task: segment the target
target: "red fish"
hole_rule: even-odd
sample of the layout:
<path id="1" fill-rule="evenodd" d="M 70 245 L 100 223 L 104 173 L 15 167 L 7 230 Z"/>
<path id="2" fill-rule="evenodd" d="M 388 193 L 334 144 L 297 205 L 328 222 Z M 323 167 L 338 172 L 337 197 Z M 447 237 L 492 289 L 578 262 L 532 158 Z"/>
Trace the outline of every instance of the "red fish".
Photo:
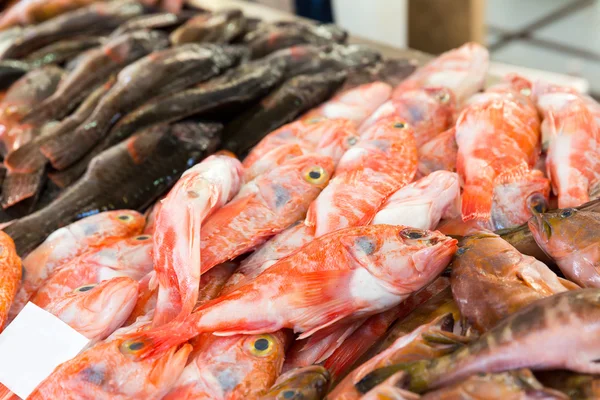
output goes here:
<path id="1" fill-rule="evenodd" d="M 0 232 L 0 275 L 3 279 L 0 279 L 0 332 L 2 331 L 7 320 L 10 309 L 20 284 L 22 272 L 21 261 L 17 254 L 13 240 L 4 232 Z"/>

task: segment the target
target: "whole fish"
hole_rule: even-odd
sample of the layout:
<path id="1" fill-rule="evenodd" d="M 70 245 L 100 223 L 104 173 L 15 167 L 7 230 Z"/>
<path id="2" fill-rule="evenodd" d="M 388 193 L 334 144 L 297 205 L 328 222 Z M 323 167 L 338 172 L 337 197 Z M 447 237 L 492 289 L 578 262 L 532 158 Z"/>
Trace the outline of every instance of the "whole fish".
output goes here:
<path id="1" fill-rule="evenodd" d="M 329 400 L 348 400 L 361 398 L 361 391 L 354 386 L 371 373 L 379 368 L 401 362 L 406 363 L 412 361 L 433 359 L 451 353 L 469 342 L 470 338 L 452 333 L 454 322 L 453 314 L 445 314 L 431 321 L 400 337 L 389 347 L 352 371 L 345 379 L 340 382 L 328 396 Z"/>
<path id="2" fill-rule="evenodd" d="M 180 179 L 162 202 L 153 236 L 154 248 L 154 266 L 159 284 L 158 299 L 153 324 L 157 326 L 166 323 L 180 315 L 185 316 L 192 312 L 197 300 L 201 273 L 201 230 L 206 219 L 232 199 L 238 192 L 243 182 L 243 167 L 236 158 L 226 155 L 212 155 L 199 164 L 185 171 Z"/>
<path id="3" fill-rule="evenodd" d="M 171 33 L 170 38 L 171 43 L 175 46 L 187 43 L 197 42 L 224 43 L 229 43 L 244 32 L 246 24 L 246 20 L 242 11 L 238 9 L 221 9 L 212 13 L 206 13 L 200 14 L 190 19 Z"/>
<path id="4" fill-rule="evenodd" d="M 308 400 L 322 400 L 328 391 L 330 377 L 328 372 L 325 368 L 316 365 L 312 365 L 286 372 L 278 377 L 275 383 L 268 391 L 259 398 L 261 400 L 297 399 Z"/>
<path id="5" fill-rule="evenodd" d="M 490 233 L 471 236 L 462 239 L 461 246 L 455 255 L 452 270 L 452 287 L 453 295 L 463 317 L 467 318 L 479 331 L 488 331 L 504 318 L 534 301 L 569 290 L 580 288 L 571 282 L 560 278 L 544 264 L 532 257 L 521 254 L 507 242 L 498 236 Z"/>
<path id="6" fill-rule="evenodd" d="M 538 108 L 543 115 L 542 132 L 548 147 L 546 162 L 547 174 L 551 180 L 553 191 L 558 197 L 558 208 L 576 207 L 596 197 L 600 180 L 600 158 L 598 154 L 600 135 L 600 129 L 593 113 L 583 99 L 578 96 L 568 92 L 558 92 L 547 86 L 534 87 Z"/>
<path id="7" fill-rule="evenodd" d="M 471 42 L 442 54 L 424 66 L 418 69 L 410 76 L 394 89 L 393 98 L 415 88 L 434 87 L 442 86 L 451 90 L 456 97 L 458 104 L 463 103 L 472 95 L 482 89 L 485 81 L 489 64 L 489 54 L 486 48 L 476 43 Z"/>
<path id="8" fill-rule="evenodd" d="M 1 59 L 19 59 L 42 47 L 59 40 L 70 38 L 74 35 L 94 34 L 108 32 L 130 18 L 141 15 L 144 11 L 142 5 L 134 1 L 127 0 L 122 2 L 94 3 L 90 5 L 58 16 L 23 31 L 9 47 L 0 55 Z"/>
<path id="9" fill-rule="evenodd" d="M 304 338 L 340 320 L 359 319 L 393 307 L 413 292 L 425 286 L 444 269 L 456 248 L 456 241 L 434 232 L 384 225 L 343 229 L 312 241 L 296 252 L 281 260 L 252 281 L 233 292 L 219 297 L 201 307 L 182 322 L 128 337 L 121 344 L 121 351 L 132 358 L 147 358 L 203 332 L 213 332 L 218 335 L 249 334 L 272 332 L 285 328 L 290 328 L 302 333 L 299 338 Z"/>
<path id="10" fill-rule="evenodd" d="M 90 284 L 79 287 L 46 305 L 44 309 L 57 317 L 90 340 L 94 343 L 104 339 L 123 324 L 134 307 L 138 291 L 138 282 L 130 278 L 124 277 L 117 277 L 97 284 Z"/>
<path id="11" fill-rule="evenodd" d="M 66 39 L 55 42 L 29 54 L 23 61 L 29 63 L 32 68 L 50 64 L 56 64 L 60 65 L 69 61 L 84 53 L 87 50 L 102 45 L 102 38 L 95 36 L 85 36 L 71 39 Z M 9 60 L 0 63 L 8 62 Z"/>
<path id="12" fill-rule="evenodd" d="M 201 231 L 202 273 L 218 264 L 230 260 L 251 250 L 263 243 L 270 237 L 282 231 L 290 225 L 304 216 L 309 205 L 327 184 L 334 168 L 332 158 L 315 154 L 310 154 L 294 158 L 283 164 L 278 168 L 268 172 L 245 184 L 234 199 L 215 212 L 204 224 Z"/>
<path id="13" fill-rule="evenodd" d="M 460 215 L 460 191 L 459 178 L 457 174 L 445 171 L 436 171 L 423 178 L 400 189 L 391 195 L 379 209 L 370 224 L 383 224 L 404 225 L 422 229 L 434 229 L 442 218 L 452 218 Z"/>
<path id="14" fill-rule="evenodd" d="M 199 161 L 215 150 L 218 140 L 214 127 L 208 127 L 202 124 L 192 123 L 182 123 L 169 126 L 159 126 L 139 133 L 128 140 L 100 154 L 93 159 L 85 175 L 76 183 L 63 192 L 60 197 L 44 208 L 8 226 L 5 230 L 14 240 L 20 254 L 28 253 L 56 229 L 77 219 L 100 211 L 130 207 L 134 209 L 143 209 L 169 188 L 185 169 Z M 115 186 L 121 189 L 115 191 Z"/>
<path id="15" fill-rule="evenodd" d="M 77 0 L 73 1 L 51 0 L 24 0 L 17 3 L 12 7 L 3 13 L 0 17 L 0 29 L 3 30 L 12 26 L 19 25 L 34 25 L 55 17 L 63 13 L 68 12 L 81 7 L 86 6 L 94 2 L 93 0 Z"/>
<path id="16" fill-rule="evenodd" d="M 537 301 L 509 316 L 473 343 L 453 353 L 436 359 L 393 365 L 373 371 L 355 385 L 364 394 L 372 387 L 399 370 L 405 370 L 410 376 L 410 390 L 418 392 L 434 389 L 454 383 L 477 373 L 492 373 L 505 371 L 517 368 L 531 368 L 537 370 L 566 368 L 577 372 L 597 374 L 600 370 L 596 362 L 599 355 L 597 350 L 598 334 L 597 314 L 600 289 L 583 289 L 560 293 Z"/>
<path id="17" fill-rule="evenodd" d="M 456 171 L 456 163 L 458 148 L 455 137 L 455 128 L 453 127 L 433 138 L 419 147 L 419 155 L 418 174 L 421 176 L 426 176 L 431 173 L 436 171 L 443 170 L 454 172 Z"/>
<path id="18" fill-rule="evenodd" d="M 600 225 L 600 213 L 567 208 L 562 210 L 558 210 L 545 213 L 536 213 L 528 224 L 531 232 L 536 242 L 545 253 L 554 260 L 560 269 L 567 278 L 583 287 L 600 287 L 600 258 L 598 252 L 598 243 L 600 239 L 596 230 Z"/>
<path id="19" fill-rule="evenodd" d="M 379 121 L 384 119 L 395 118 L 400 120 L 413 129 L 416 142 L 419 147 L 431 140 L 454 125 L 456 103 L 454 97 L 450 91 L 443 87 L 431 87 L 404 91 L 401 95 L 397 95 L 383 104 L 368 117 L 358 129 L 362 134 Z"/>
<path id="20" fill-rule="evenodd" d="M 7 321 L 10 308 L 17 293 L 22 276 L 21 260 L 16 253 L 14 243 L 10 237 L 3 232 L 0 232 L 0 274 L 2 278 L 0 281 L 0 333 L 3 329 Z"/>
<path id="21" fill-rule="evenodd" d="M 202 335 L 202 339 L 194 348 L 191 360 L 169 393 L 162 399 L 169 400 L 184 399 L 229 400 L 257 399 L 263 393 L 271 387 L 280 373 L 285 355 L 285 349 L 290 337 L 284 332 L 278 332 L 273 334 L 249 335 L 238 335 L 227 337 L 220 337 L 209 334 Z"/>
<path id="22" fill-rule="evenodd" d="M 149 98 L 166 92 L 179 90 L 219 74 L 239 61 L 242 52 L 237 48 L 224 48 L 213 45 L 189 44 L 152 53 L 129 65 L 119 72 L 116 83 L 101 100 L 90 116 L 76 129 L 68 134 L 52 138 L 42 145 L 41 150 L 56 169 L 64 169 L 78 160 L 102 138 L 113 122 L 119 115 L 135 108 Z"/>
<path id="23" fill-rule="evenodd" d="M 173 348 L 153 358 L 139 362 L 130 360 L 119 351 L 119 341 L 112 340 L 99 343 L 81 353 L 74 358 L 58 366 L 31 394 L 27 399 L 34 400 L 42 400 L 52 398 L 59 398 L 67 400 L 81 399 L 86 397 L 101 400 L 118 400 L 135 399 L 160 400 L 165 396 L 180 376 L 186 364 L 188 356 L 192 349 L 191 345 L 187 344 L 178 349 Z"/>
<path id="24" fill-rule="evenodd" d="M 114 277 L 128 277 L 137 281 L 141 279 L 153 269 L 153 253 L 152 238 L 148 235 L 139 235 L 124 239 L 120 238 L 108 240 L 77 257 L 63 264 L 54 271 L 37 291 L 30 301 L 40 307 L 45 307 L 75 289 L 89 284 L 93 285 Z"/>
<path id="25" fill-rule="evenodd" d="M 24 307 L 26 303 L 56 269 L 92 248 L 112 238 L 125 238 L 140 233 L 143 228 L 144 222 L 143 216 L 136 211 L 128 210 L 120 210 L 116 211 L 109 211 L 93 215 L 54 231 L 37 247 L 23 258 L 23 276 L 22 283 L 11 310 L 11 320 Z M 3 230 L 11 236 L 11 225 Z"/>
<path id="26" fill-rule="evenodd" d="M 167 12 L 163 12 L 147 14 L 132 18 L 126 21 L 113 31 L 109 37 L 112 38 L 128 33 L 144 29 L 158 30 L 167 29 L 167 30 L 180 25 L 192 17 L 196 13 L 183 11 L 177 13 Z"/>
<path id="27" fill-rule="evenodd" d="M 390 194 L 411 181 L 415 175 L 417 163 L 417 151 L 412 131 L 401 120 L 391 119 L 382 119 L 362 134 L 360 142 L 345 153 L 336 168 L 336 175 L 315 202 L 311 204 L 306 219 L 306 225 L 314 227 L 316 237 L 345 227 L 369 224 L 380 206 Z"/>
<path id="28" fill-rule="evenodd" d="M 108 41 L 101 47 L 87 51 L 75 69 L 65 79 L 54 93 L 39 104 L 25 117 L 25 121 L 33 121 L 60 120 L 67 116 L 74 107 L 91 93 L 98 84 L 104 83 L 109 76 L 129 64 L 153 51 L 161 50 L 168 46 L 168 40 L 162 33 L 154 31 L 139 31 L 120 36 Z"/>
<path id="29" fill-rule="evenodd" d="M 301 75 L 290 79 L 285 82 L 275 91 L 261 101 L 261 103 L 251 108 L 228 124 L 223 135 L 224 139 L 223 148 L 239 155 L 244 154 L 260 141 L 265 135 L 286 123 L 294 119 L 303 112 L 319 104 L 331 96 L 336 89 L 342 84 L 346 76 L 346 72 L 326 72 L 321 74 L 311 75 Z"/>

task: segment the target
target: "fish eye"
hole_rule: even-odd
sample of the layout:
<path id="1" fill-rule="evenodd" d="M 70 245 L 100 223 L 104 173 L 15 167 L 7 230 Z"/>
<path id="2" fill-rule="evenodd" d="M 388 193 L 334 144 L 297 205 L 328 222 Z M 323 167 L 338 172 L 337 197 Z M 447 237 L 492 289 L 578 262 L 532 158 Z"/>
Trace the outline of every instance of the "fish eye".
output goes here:
<path id="1" fill-rule="evenodd" d="M 287 400 L 292 399 L 296 396 L 297 392 L 296 390 L 286 390 L 282 392 L 281 393 L 279 397 L 278 395 L 278 398 Z"/>
<path id="2" fill-rule="evenodd" d="M 144 342 L 137 340 L 125 340 L 119 347 L 119 349 L 122 354 L 125 354 L 134 355 L 144 349 L 146 346 Z"/>
<path id="3" fill-rule="evenodd" d="M 120 215 L 117 217 L 119 220 L 127 222 L 132 220 L 134 218 L 130 215 L 125 214 L 121 215 Z"/>
<path id="4" fill-rule="evenodd" d="M 464 254 L 468 249 L 467 247 L 460 247 L 456 252 L 455 254 L 459 256 Z"/>
<path id="5" fill-rule="evenodd" d="M 260 357 L 268 356 L 268 355 L 272 354 L 275 348 L 275 345 L 273 337 L 269 335 L 262 335 L 258 337 L 251 339 L 248 345 L 249 352 L 253 355 Z"/>
<path id="6" fill-rule="evenodd" d="M 149 239 L 152 237 L 149 235 L 142 235 L 135 237 L 135 240 L 140 241 L 144 241 Z"/>
<path id="7" fill-rule="evenodd" d="M 397 129 L 403 129 L 409 126 L 408 125 L 406 122 L 397 122 L 393 124 L 393 127 Z"/>
<path id="8" fill-rule="evenodd" d="M 318 185 L 322 184 L 326 182 L 328 178 L 327 173 L 322 167 L 318 166 L 314 166 L 307 170 L 304 176 L 306 181 L 312 184 Z"/>
<path id="9" fill-rule="evenodd" d="M 443 104 L 447 103 L 450 99 L 450 95 L 446 92 L 441 92 L 443 93 L 439 93 L 437 96 L 438 101 Z"/>
<path id="10" fill-rule="evenodd" d="M 96 284 L 89 284 L 78 287 L 73 291 L 76 293 L 81 293 L 86 292 L 92 289 L 98 285 Z"/>
<path id="11" fill-rule="evenodd" d="M 358 141 L 358 137 L 356 136 L 351 136 L 349 137 L 348 137 L 347 141 L 346 141 L 349 146 L 354 146 Z"/>
<path id="12" fill-rule="evenodd" d="M 560 217 L 563 218 L 567 218 L 574 214 L 575 210 L 573 209 L 565 209 L 560 213 Z"/>
<path id="13" fill-rule="evenodd" d="M 403 229 L 400 233 L 401 236 L 407 239 L 420 239 L 426 236 L 425 232 L 419 230 L 411 229 Z"/>

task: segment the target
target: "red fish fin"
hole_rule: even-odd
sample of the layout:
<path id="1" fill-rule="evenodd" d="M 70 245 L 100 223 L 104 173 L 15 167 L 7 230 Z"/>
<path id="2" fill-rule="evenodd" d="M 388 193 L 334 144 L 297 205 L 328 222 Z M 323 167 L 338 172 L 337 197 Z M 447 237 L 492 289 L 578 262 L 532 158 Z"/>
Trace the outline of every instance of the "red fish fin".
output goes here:
<path id="1" fill-rule="evenodd" d="M 369 350 L 374 343 L 374 340 L 366 340 L 362 337 L 355 336 L 351 336 L 340 346 L 335 351 L 324 363 L 325 368 L 330 372 L 334 380 L 343 374 L 365 353 Z"/>
<path id="2" fill-rule="evenodd" d="M 490 182 L 482 182 L 479 184 L 470 184 L 465 186 L 464 188 L 462 200 L 462 217 L 463 221 L 467 221 L 475 219 L 485 221 L 489 220 L 491 215 L 493 192 L 493 184 Z"/>

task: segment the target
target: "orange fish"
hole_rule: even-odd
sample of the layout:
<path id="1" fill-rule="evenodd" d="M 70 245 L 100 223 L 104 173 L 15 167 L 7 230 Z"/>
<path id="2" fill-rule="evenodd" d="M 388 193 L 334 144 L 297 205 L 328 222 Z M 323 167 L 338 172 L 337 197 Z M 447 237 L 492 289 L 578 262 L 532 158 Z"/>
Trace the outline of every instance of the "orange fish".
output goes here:
<path id="1" fill-rule="evenodd" d="M 375 225 L 340 230 L 312 241 L 297 251 L 284 258 L 249 283 L 204 305 L 183 321 L 130 337 L 121 344 L 121 351 L 132 358 L 144 358 L 163 351 L 203 332 L 213 332 L 219 335 L 271 333 L 286 327 L 302 333 L 300 339 L 308 336 L 339 321 L 361 319 L 393 307 L 410 295 L 428 284 L 445 268 L 456 248 L 456 241 L 438 233 L 399 226 Z"/>
<path id="2" fill-rule="evenodd" d="M 66 263 L 61 266 L 48 278 L 31 299 L 34 304 L 43 307 L 77 288 L 91 284 L 97 284 L 112 277 L 126 276 L 136 280 L 141 279 L 153 269 L 152 241 L 150 235 L 142 235 L 125 239 L 116 239 L 105 241 L 101 247 L 96 247 Z"/>
<path id="3" fill-rule="evenodd" d="M 429 141 L 423 144 L 419 149 L 419 153 L 418 176 L 426 176 L 431 173 L 440 170 L 444 170 L 454 172 L 456 171 L 456 161 L 458 148 L 455 137 L 455 128 L 453 127 L 438 135 Z"/>
<path id="4" fill-rule="evenodd" d="M 6 234 L 0 231 L 0 316 L 0 332 L 2 331 L 7 320 L 10 309 L 17 292 L 21 279 L 22 272 L 21 261 L 17 254 L 13 240 Z"/>
<path id="5" fill-rule="evenodd" d="M 294 158 L 273 170 L 244 185 L 236 197 L 206 220 L 201 232 L 202 272 L 207 271 L 216 265 L 232 259 L 253 249 L 304 216 L 309 205 L 327 184 L 334 168 L 331 158 L 315 154 L 309 154 Z"/>
<path id="6" fill-rule="evenodd" d="M 244 174 L 244 181 L 248 182 L 262 174 L 280 166 L 289 160 L 307 153 L 302 146 L 296 143 L 290 143 L 286 144 L 282 144 L 267 152 L 255 162 L 245 169 Z"/>
<path id="7" fill-rule="evenodd" d="M 135 235 L 141 232 L 145 222 L 143 216 L 136 211 L 128 210 L 119 210 L 103 212 L 80 220 L 53 232 L 46 240 L 23 259 L 24 275 L 22 285 L 10 310 L 10 319 L 14 318 L 36 291 L 55 270 L 62 265 L 87 251 L 92 247 L 101 245 L 105 240 L 113 238 L 123 238 Z"/>
<path id="8" fill-rule="evenodd" d="M 237 194 L 242 184 L 243 176 L 243 167 L 236 158 L 226 155 L 213 155 L 186 171 L 163 201 L 159 212 L 153 237 L 154 245 L 154 266 L 159 286 L 154 322 L 155 326 L 161 325 L 180 315 L 185 316 L 192 312 L 197 300 L 201 271 L 201 246 L 200 241 L 202 224 L 210 215 L 223 206 Z"/>

